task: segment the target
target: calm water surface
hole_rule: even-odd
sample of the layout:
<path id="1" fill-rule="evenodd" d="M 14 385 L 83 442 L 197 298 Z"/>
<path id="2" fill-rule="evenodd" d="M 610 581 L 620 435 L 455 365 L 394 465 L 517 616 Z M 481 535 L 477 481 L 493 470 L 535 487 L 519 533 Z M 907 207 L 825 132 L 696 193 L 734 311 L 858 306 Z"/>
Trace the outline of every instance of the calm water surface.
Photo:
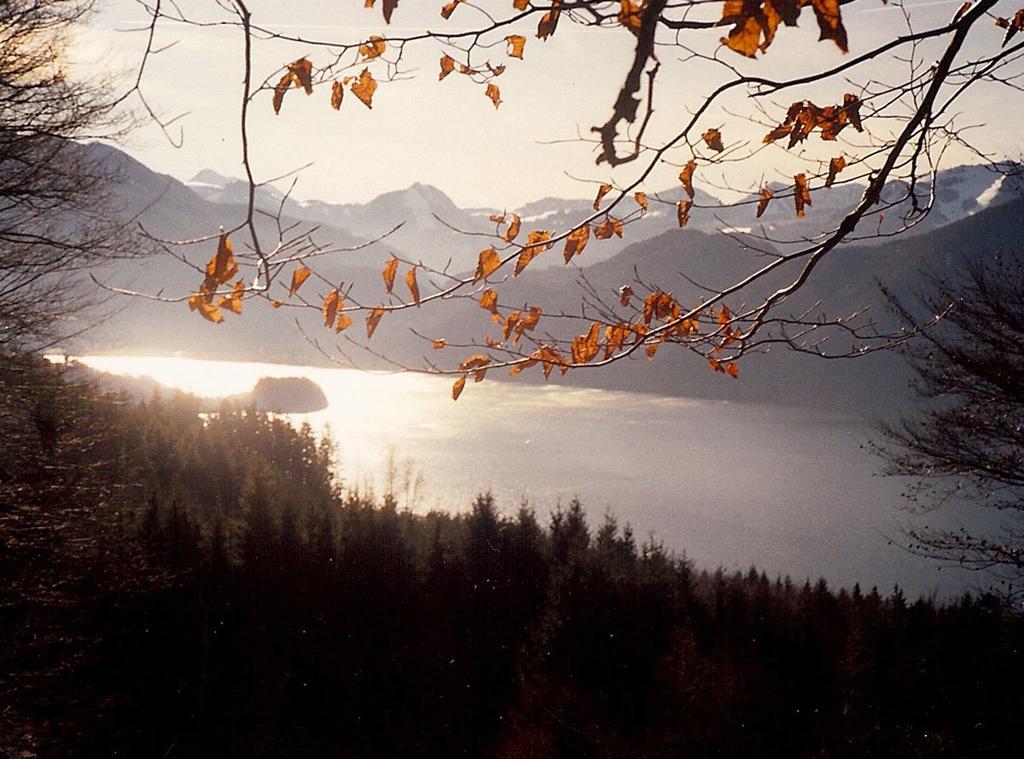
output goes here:
<path id="1" fill-rule="evenodd" d="M 900 482 L 874 475 L 882 464 L 861 446 L 872 432 L 856 419 L 784 407 L 693 400 L 599 390 L 493 382 L 468 385 L 458 403 L 450 401 L 450 379 L 408 374 L 378 375 L 343 369 L 194 360 L 174 357 L 83 357 L 83 364 L 114 374 L 150 377 L 163 384 L 211 397 L 250 391 L 260 377 L 305 376 L 321 386 L 330 404 L 323 412 L 286 415 L 296 423 L 307 421 L 318 431 L 329 430 L 338 445 L 340 469 L 346 485 L 382 490 L 391 474 L 395 489 L 419 512 L 432 508 L 467 509 L 475 494 L 490 489 L 504 509 L 513 510 L 526 498 L 541 515 L 577 496 L 596 522 L 608 509 L 645 539 L 649 534 L 703 566 L 745 569 L 753 564 L 772 575 L 789 573 L 796 579 L 824 576 L 833 584 L 891 587 L 897 582 L 911 593 L 952 592 L 977 584 L 977 578 L 914 558 L 898 547 L 901 525 L 911 517 L 900 508 Z"/>

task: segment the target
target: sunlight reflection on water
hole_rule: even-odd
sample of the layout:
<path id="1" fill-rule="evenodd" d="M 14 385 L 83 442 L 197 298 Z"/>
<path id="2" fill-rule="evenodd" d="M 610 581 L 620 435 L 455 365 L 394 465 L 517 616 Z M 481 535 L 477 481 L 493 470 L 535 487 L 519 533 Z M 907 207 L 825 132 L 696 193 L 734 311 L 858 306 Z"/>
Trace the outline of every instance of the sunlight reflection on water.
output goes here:
<path id="1" fill-rule="evenodd" d="M 287 415 L 296 423 L 307 421 L 317 432 L 329 429 L 338 446 L 341 472 L 346 485 L 381 489 L 390 455 L 425 480 L 425 492 L 412 506 L 420 512 L 430 508 L 467 509 L 476 493 L 490 489 L 507 511 L 526 499 L 542 514 L 578 495 L 596 523 L 607 509 L 645 538 L 651 531 L 668 546 L 705 565 L 744 569 L 752 564 L 800 579 L 822 575 L 832 582 L 889 588 L 897 581 L 913 593 L 962 588 L 964 578 L 914 558 L 889 543 L 890 536 L 899 539 L 899 482 L 873 476 L 880 463 L 860 448 L 870 431 L 855 420 L 803 409 L 672 398 L 588 389 L 490 382 L 469 384 L 457 404 L 449 398 L 451 379 L 411 374 L 374 374 L 342 369 L 145 356 L 97 356 L 80 359 L 88 366 L 118 375 L 150 377 L 161 384 L 212 397 L 248 392 L 260 377 L 306 376 L 321 386 L 330 404 L 323 412 Z"/>

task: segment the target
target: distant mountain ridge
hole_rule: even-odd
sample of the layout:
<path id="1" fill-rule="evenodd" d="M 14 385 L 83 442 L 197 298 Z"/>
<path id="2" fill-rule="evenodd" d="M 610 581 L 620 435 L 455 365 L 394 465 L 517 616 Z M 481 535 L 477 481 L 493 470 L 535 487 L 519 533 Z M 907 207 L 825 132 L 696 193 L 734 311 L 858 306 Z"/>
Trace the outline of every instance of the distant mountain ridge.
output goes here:
<path id="1" fill-rule="evenodd" d="M 492 233 L 496 227 L 487 217 L 505 212 L 486 208 L 460 209 L 443 191 L 434 186 L 417 182 L 405 189 L 387 192 L 365 203 L 334 204 L 317 200 L 297 202 L 268 185 L 257 189 L 257 206 L 272 213 L 282 207 L 287 216 L 343 229 L 372 240 L 401 225 L 387 240 L 409 260 L 419 260 L 433 268 L 442 269 L 449 265 L 463 271 L 473 267 L 482 244 L 470 234 Z M 757 193 L 749 195 L 734 206 L 723 207 L 721 200 L 697 187 L 688 228 L 709 232 L 728 230 L 743 233 L 762 228 L 774 239 L 788 238 L 799 241 L 837 226 L 842 217 L 859 202 L 865 186 L 853 183 L 812 191 L 812 205 L 803 219 L 796 218 L 788 185 L 771 186 L 780 196 L 772 201 L 761 219 L 756 218 Z M 1019 176 L 1009 178 L 983 165 L 963 165 L 940 172 L 934 199 L 930 180 L 922 180 L 915 190 L 920 207 L 935 203 L 928 217 L 908 231 L 913 234 L 928 231 L 1024 195 L 1024 180 Z M 681 185 L 648 194 L 650 210 L 630 225 L 622 239 L 615 238 L 594 249 L 591 262 L 608 259 L 631 244 L 677 228 L 676 203 L 685 197 Z M 592 199 L 545 197 L 510 211 L 519 215 L 524 224 L 563 231 L 593 212 Z M 206 200 L 219 203 L 247 203 L 248 184 L 204 169 L 186 185 Z M 908 199 L 865 222 L 865 234 L 892 234 L 904 224 L 904 214 L 912 215 L 913 201 Z M 906 184 L 894 181 L 883 191 L 883 201 L 894 202 L 908 194 Z M 633 199 L 626 199 L 612 214 L 621 217 L 638 209 Z M 534 266 L 541 269 L 559 262 L 540 258 Z"/>
<path id="2" fill-rule="evenodd" d="M 1024 201 L 983 167 L 961 167 L 948 174 L 960 182 L 951 188 L 940 181 L 934 227 L 874 244 L 846 244 L 822 261 L 808 285 L 784 307 L 794 313 L 820 301 L 832 316 L 868 306 L 880 321 L 887 317 L 876 279 L 902 296 L 925 284 L 925 274 L 956 277 L 966 255 L 1019 251 L 1018 231 L 1024 224 Z M 618 288 L 636 276 L 673 292 L 683 303 L 695 303 L 700 293 L 694 284 L 719 287 L 747 271 L 765 252 L 745 246 L 741 239 L 716 233 L 729 217 L 710 223 L 695 209 L 691 226 L 678 230 L 671 201 L 682 189 L 651 199 L 651 210 L 642 222 L 628 226 L 625 239 L 592 240 L 582 256 L 564 268 L 559 249 L 542 254 L 523 275 L 499 287 L 501 304 L 538 304 L 547 314 L 580 313 L 580 277 L 611 304 Z M 459 209 L 442 191 L 421 183 L 360 204 L 284 203 L 283 226 L 314 227 L 317 241 L 342 246 L 357 246 L 401 223 L 399 231 L 358 251 L 319 258 L 316 269 L 332 282 L 345 283 L 351 303 L 374 304 L 384 297 L 381 265 L 395 253 L 409 260 L 427 260 L 454 273 L 472 271 L 478 252 L 488 241 L 449 229 L 438 217 L 464 231 L 493 230 L 488 209 Z M 748 357 L 739 381 L 710 372 L 702 360 L 686 351 L 666 347 L 652 363 L 641 357 L 598 371 L 576 371 L 558 380 L 598 387 L 735 400 L 772 400 L 790 403 L 873 405 L 898 402 L 905 397 L 906 373 L 898 356 L 886 353 L 852 361 L 829 362 L 795 354 Z M 308 340 L 317 339 L 326 352 L 336 351 L 334 335 L 324 330 L 318 310 L 274 310 L 261 300 L 247 302 L 244 316 L 213 326 L 188 311 L 184 303 L 125 298 L 116 303 L 126 308 L 89 333 L 88 351 L 152 352 L 291 363 L 324 363 L 326 357 Z M 189 185 L 157 173 L 110 146 L 91 145 L 84 149 L 117 173 L 116 203 L 128 219 L 141 223 L 153 236 L 168 240 L 205 237 L 236 226 L 245 218 L 245 204 L 236 201 L 239 182 L 212 172 L 200 172 Z M 384 317 L 372 343 L 376 351 L 417 366 L 431 347 L 407 328 L 454 343 L 493 334 L 494 326 L 473 301 L 455 300 L 439 306 Z M 164 254 L 134 262 L 120 262 L 96 274 L 106 284 L 152 294 L 185 295 L 197 287 L 199 272 Z M 520 208 L 527 229 L 532 218 L 554 230 L 590 211 L 592 201 L 547 198 Z M 848 186 L 815 195 L 815 213 L 826 216 L 831 198 L 840 206 L 860 191 Z M 216 246 L 211 241 L 181 249 L 192 266 L 203 267 Z M 386 364 L 341 340 L 339 346 L 366 368 L 385 368 Z M 310 281 L 303 292 L 315 304 L 328 289 L 321 282 Z M 276 224 L 259 214 L 256 222 L 268 241 L 276 237 Z M 783 282 L 781 278 L 764 282 L 746 295 L 748 301 Z M 282 207 L 282 198 L 263 187 L 259 202 Z M 565 320 L 547 319 L 543 329 L 558 332 Z M 248 245 L 247 233 L 241 229 L 233 236 L 237 247 Z M 530 371 L 516 381 L 541 381 L 540 373 Z M 781 198 L 770 213 L 791 214 Z"/>
<path id="3" fill-rule="evenodd" d="M 334 204 L 321 201 L 298 202 L 285 197 L 277 188 L 264 184 L 257 189 L 257 206 L 270 213 L 282 208 L 291 217 L 348 230 L 353 235 L 372 241 L 399 226 L 387 242 L 410 260 L 419 260 L 435 269 L 451 265 L 458 271 L 474 266 L 481 244 L 470 235 L 493 233 L 496 225 L 487 218 L 504 212 L 486 208 L 461 209 L 435 185 L 419 183 L 381 195 L 365 203 Z M 797 217 L 789 194 L 793 187 L 778 183 L 771 186 L 779 196 L 771 202 L 761 219 L 756 218 L 757 193 L 740 200 L 739 205 L 722 207 L 722 201 L 696 186 L 688 228 L 704 231 L 732 230 L 742 234 L 761 227 L 775 240 L 788 238 L 798 242 L 833 227 L 859 202 L 865 186 L 853 182 L 811 192 L 812 204 L 803 220 Z M 1024 195 L 1024 179 L 996 173 L 984 165 L 966 165 L 940 171 L 934 200 L 931 180 L 922 180 L 914 191 L 920 207 L 935 203 L 929 216 L 909 230 L 911 234 L 920 234 Z M 681 184 L 648 195 L 649 211 L 629 225 L 625 238 L 608 241 L 593 252 L 592 262 L 609 258 L 633 243 L 652 238 L 678 226 L 676 204 L 684 198 Z M 558 230 L 569 228 L 593 212 L 593 199 L 548 198 L 533 201 L 510 212 L 520 215 L 524 224 Z M 204 199 L 215 203 L 248 204 L 249 184 L 204 169 L 186 184 Z M 912 217 L 913 201 L 906 199 L 896 206 L 865 220 L 863 236 L 895 233 L 904 222 L 905 213 Z M 883 194 L 883 201 L 894 202 L 907 196 L 907 186 L 902 182 L 890 182 Z M 611 213 L 621 217 L 638 210 L 634 200 L 628 199 Z M 537 268 L 556 265 L 557 261 L 539 258 Z"/>

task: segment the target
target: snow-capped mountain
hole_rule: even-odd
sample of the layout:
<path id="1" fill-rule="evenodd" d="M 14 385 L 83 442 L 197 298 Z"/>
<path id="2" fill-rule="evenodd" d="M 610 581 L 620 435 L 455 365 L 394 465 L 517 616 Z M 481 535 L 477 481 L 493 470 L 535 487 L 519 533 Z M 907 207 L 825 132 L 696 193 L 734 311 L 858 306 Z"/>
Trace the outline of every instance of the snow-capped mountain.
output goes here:
<path id="1" fill-rule="evenodd" d="M 939 175 L 936 207 L 926 233 L 882 240 L 880 245 L 848 245 L 822 261 L 811 283 L 786 306 L 799 312 L 820 300 L 830 315 L 869 307 L 882 320 L 885 308 L 875 282 L 880 279 L 895 294 L 907 294 L 930 276 L 956 276 L 967 255 L 1014 250 L 1024 202 L 1014 202 L 1016 182 L 995 176 L 981 167 L 963 167 Z M 398 233 L 354 253 L 321 257 L 315 268 L 326 280 L 308 283 L 303 295 L 315 303 L 333 282 L 343 283 L 353 302 L 374 303 L 383 298 L 382 263 L 393 255 L 440 264 L 453 257 L 453 272 L 472 271 L 478 251 L 492 241 L 450 230 L 438 218 L 465 231 L 494 230 L 490 209 L 461 209 L 436 187 L 419 184 L 359 204 L 293 203 L 282 221 L 287 229 L 314 230 L 317 241 L 352 248 L 404 221 Z M 617 289 L 637 276 L 671 290 L 687 304 L 699 298 L 698 286 L 720 287 L 748 272 L 759 254 L 736 238 L 717 233 L 723 226 L 740 226 L 756 210 L 751 205 L 712 210 L 713 197 L 698 193 L 688 229 L 678 229 L 674 206 L 683 191 L 678 187 L 664 193 L 648 193 L 649 211 L 627 229 L 623 240 L 592 240 L 575 264 L 585 268 L 588 285 L 615 303 Z M 859 398 L 876 405 L 885 393 L 898 400 L 904 384 L 897 359 L 886 354 L 854 363 L 752 361 L 744 370 L 753 383 L 724 383 L 713 372 L 693 372 L 685 352 L 666 351 L 654 362 L 624 362 L 609 372 L 574 373 L 572 380 L 608 387 L 712 397 L 773 399 L 804 403 L 837 397 L 822 390 L 832 386 L 852 402 Z M 246 304 L 245 319 L 230 318 L 216 328 L 189 312 L 184 302 L 167 303 L 141 298 L 119 302 L 117 313 L 88 334 L 97 349 L 155 350 L 301 363 L 320 359 L 294 326 L 297 315 L 314 336 L 324 335 L 319 311 L 284 314 L 259 301 Z M 184 240 L 209 236 L 219 228 L 232 229 L 246 217 L 244 204 L 204 199 L 204 192 L 228 198 L 237 181 L 205 171 L 189 186 L 151 170 L 112 147 L 91 144 L 88 154 L 116 175 L 114 206 L 160 240 Z M 414 365 L 422 356 L 423 342 L 407 328 L 413 324 L 421 334 L 443 336 L 454 344 L 478 337 L 492 327 L 488 318 L 473 301 L 454 300 L 443 308 L 425 308 L 387 318 L 375 340 L 390 356 Z M 182 296 L 194 290 L 215 245 L 209 241 L 174 248 L 191 266 L 170 255 L 115 262 L 94 274 L 107 285 L 143 293 Z M 502 285 L 503 303 L 537 303 L 548 313 L 578 311 L 582 299 L 577 270 L 563 266 L 559 250 L 540 256 L 523 275 Z M 805 233 L 846 211 L 860 197 L 860 188 L 839 186 L 816 192 L 805 220 L 795 221 L 791 200 L 779 196 L 762 219 L 778 237 L 787 229 Z M 539 227 L 557 231 L 592 213 L 592 200 L 546 198 L 518 209 L 525 231 Z M 272 240 L 278 228 L 262 214 L 255 220 L 261 236 Z M 237 247 L 247 246 L 247 234 L 241 230 L 234 239 Z M 629 197 L 621 204 L 623 217 L 637 204 Z M 757 287 L 775 289 L 781 281 L 767 280 Z M 544 328 L 557 331 L 562 323 L 554 320 Z M 284 279 L 276 285 L 287 300 Z M 764 293 L 755 286 L 747 296 Z"/>
<path id="2" fill-rule="evenodd" d="M 209 169 L 204 169 L 184 184 L 203 199 L 215 203 L 238 205 L 247 205 L 249 188 L 247 182 L 237 178 L 227 177 Z M 272 213 L 277 212 L 284 200 L 284 212 L 293 217 L 300 205 L 289 198 L 285 201 L 285 194 L 272 185 L 264 185 L 256 188 L 256 208 Z"/>
<path id="3" fill-rule="evenodd" d="M 346 229 L 368 240 L 380 238 L 385 235 L 387 244 L 401 251 L 408 260 L 421 262 L 433 268 L 464 271 L 475 266 L 479 251 L 484 247 L 479 238 L 464 233 L 480 233 L 494 230 L 494 225 L 488 221 L 486 215 L 478 215 L 462 210 L 442 191 L 431 185 L 416 183 L 405 189 L 385 193 L 364 204 L 333 204 L 317 201 L 304 203 L 292 212 L 296 217 L 315 223 L 326 223 Z"/>
<path id="4" fill-rule="evenodd" d="M 336 204 L 315 200 L 300 202 L 287 197 L 275 186 L 260 186 L 256 196 L 257 207 L 272 213 L 281 208 L 289 218 L 345 230 L 355 239 L 370 241 L 386 236 L 386 243 L 405 258 L 438 269 L 461 272 L 474 268 L 479 251 L 490 242 L 475 235 L 496 231 L 489 217 L 503 212 L 487 208 L 460 209 L 443 191 L 429 184 L 416 183 L 405 189 L 385 193 L 365 203 Z M 929 214 L 922 220 L 904 182 L 891 182 L 883 193 L 881 205 L 866 218 L 853 238 L 870 242 L 871 237 L 895 233 L 912 221 L 910 234 L 936 229 L 1008 200 L 1024 196 L 1024 179 L 1019 172 L 1011 177 L 981 165 L 967 165 L 939 172 L 934 199 L 930 180 L 920 180 L 915 189 L 917 209 L 933 205 Z M 756 218 L 757 194 L 752 194 L 731 206 L 697 187 L 688 227 L 699 231 L 765 235 L 784 248 L 787 240 L 794 244 L 832 229 L 862 199 L 864 185 L 844 184 L 811 190 L 812 202 L 803 218 L 796 217 L 791 186 L 778 184 L 771 187 L 776 194 L 761 218 Z M 625 198 L 611 213 L 630 222 L 622 239 L 592 240 L 576 264 L 587 265 L 611 258 L 632 243 L 648 239 L 678 227 L 676 205 L 685 195 L 680 185 L 647 194 L 649 210 L 641 215 L 633 198 Z M 591 199 L 546 197 L 515 209 L 526 229 L 541 228 L 554 232 L 565 231 L 593 212 Z M 206 169 L 185 184 L 206 201 L 222 204 L 243 205 L 249 201 L 247 183 Z M 539 256 L 533 266 L 537 269 L 563 265 L 560 255 Z"/>

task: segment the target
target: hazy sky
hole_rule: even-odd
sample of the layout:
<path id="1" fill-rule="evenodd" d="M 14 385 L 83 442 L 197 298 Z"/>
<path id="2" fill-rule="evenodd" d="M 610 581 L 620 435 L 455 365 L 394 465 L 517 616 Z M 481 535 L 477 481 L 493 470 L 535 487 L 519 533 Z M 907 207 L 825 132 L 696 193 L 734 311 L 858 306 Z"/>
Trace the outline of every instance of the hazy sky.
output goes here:
<path id="1" fill-rule="evenodd" d="M 378 194 L 419 181 L 437 185 L 462 206 L 512 207 L 546 195 L 591 196 L 594 188 L 575 179 L 627 182 L 637 165 L 615 174 L 595 165 L 593 148 L 574 139 L 607 118 L 631 57 L 634 38 L 623 29 L 587 29 L 563 19 L 555 35 L 544 43 L 534 37 L 535 19 L 515 31 L 528 36 L 523 62 L 506 57 L 503 42 L 490 50 L 491 61 L 509 66 L 498 80 L 504 102 L 496 111 L 481 87 L 456 74 L 437 82 L 441 45 L 432 39 L 406 48 L 403 64 L 411 79 L 380 84 L 371 112 L 349 94 L 338 113 L 329 108 L 329 88 L 319 89 L 309 98 L 297 89 L 288 93 L 281 116 L 274 116 L 268 92 L 255 99 L 251 126 L 256 177 L 265 180 L 312 162 L 300 175 L 296 196 L 340 202 L 366 201 Z M 146 99 L 164 118 L 185 114 L 171 130 L 183 129 L 184 146 L 175 149 L 153 124 L 137 129 L 121 146 L 154 169 L 187 180 L 203 167 L 240 177 L 239 111 L 242 39 L 240 31 L 225 25 L 196 28 L 167 22 L 159 30 L 157 46 L 174 45 L 151 60 L 142 86 Z M 351 42 L 385 30 L 379 9 L 364 10 L 362 0 L 251 1 L 254 23 L 308 37 Z M 86 71 L 130 72 L 137 63 L 146 35 L 136 29 L 145 18 L 136 0 L 104 0 L 93 23 L 76 41 L 76 55 Z M 690 61 L 679 47 L 660 48 L 661 68 L 651 137 L 673 134 L 722 71 L 710 63 Z M 773 47 L 755 62 L 723 49 L 719 56 L 744 70 L 776 77 L 837 64 L 844 58 L 832 43 L 818 43 L 815 20 L 807 8 L 798 29 L 781 29 Z M 1019 118 L 1003 119 L 1006 104 L 991 90 L 963 104 L 965 123 L 991 123 L 977 135 L 986 148 L 1019 157 L 1021 146 Z M 852 56 L 905 27 L 902 12 L 877 0 L 862 0 L 843 9 Z M 448 30 L 466 27 L 481 17 L 476 9 L 461 5 L 447 23 L 437 14 L 442 2 L 414 3 L 408 0 L 396 10 L 389 34 L 425 28 Z M 787 176 L 792 168 L 780 149 L 771 148 L 750 161 L 728 167 L 727 181 L 742 187 Z M 331 57 L 328 49 L 299 44 L 257 44 L 255 66 L 259 80 L 272 74 L 281 64 L 305 55 L 319 66 Z M 721 127 L 727 143 L 745 139 L 757 145 L 765 128 L 718 110 L 699 125 Z M 908 2 L 917 29 L 947 23 L 961 0 Z M 856 72 L 852 80 L 897 79 L 906 66 L 884 60 Z M 180 6 L 198 18 L 214 21 L 231 18 L 212 0 L 184 0 Z M 995 49 L 1003 33 L 983 22 L 971 38 L 977 49 Z M 717 29 L 683 38 L 702 51 L 713 53 L 723 30 Z M 837 103 L 853 85 L 838 81 L 825 91 L 798 95 Z M 662 166 L 645 188 L 654 191 L 672 183 L 678 167 Z M 724 104 L 739 116 L 757 116 L 749 100 L 735 97 Z M 504 12 L 510 1 L 481 4 Z M 797 96 L 793 92 L 775 101 L 782 108 Z M 950 156 L 949 165 L 965 161 L 962 154 Z M 686 150 L 674 157 L 679 164 L 689 158 Z M 938 54 L 925 48 L 922 59 Z M 884 133 L 886 124 L 868 125 Z M 1008 1 L 1002 13 L 1013 14 Z"/>

